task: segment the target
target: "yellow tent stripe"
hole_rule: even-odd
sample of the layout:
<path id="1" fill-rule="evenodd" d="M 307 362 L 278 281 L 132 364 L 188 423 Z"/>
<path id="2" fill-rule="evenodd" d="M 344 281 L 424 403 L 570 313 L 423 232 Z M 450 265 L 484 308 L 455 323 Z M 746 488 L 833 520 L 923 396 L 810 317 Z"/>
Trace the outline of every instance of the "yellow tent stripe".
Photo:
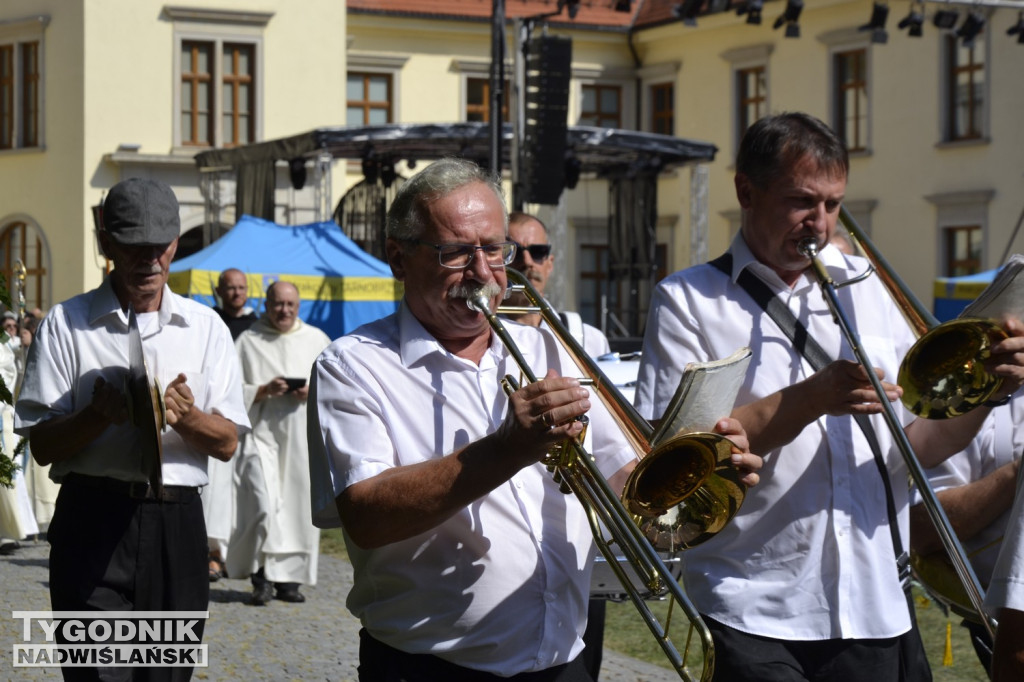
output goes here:
<path id="1" fill-rule="evenodd" d="M 268 273 L 264 274 L 247 274 L 248 297 L 258 299 L 264 298 L 266 289 L 272 282 L 279 280 L 293 283 L 299 289 L 300 299 L 338 301 L 395 301 L 402 297 L 403 285 L 392 278 L 368 277 L 330 277 Z M 203 270 L 190 270 L 170 273 L 168 283 L 172 291 L 181 295 L 213 296 L 220 272 Z"/>
<path id="2" fill-rule="evenodd" d="M 948 298 L 960 300 L 972 300 L 978 297 L 988 285 L 988 283 L 982 282 L 960 282 L 936 281 L 933 290 L 933 295 L 937 298 Z"/>

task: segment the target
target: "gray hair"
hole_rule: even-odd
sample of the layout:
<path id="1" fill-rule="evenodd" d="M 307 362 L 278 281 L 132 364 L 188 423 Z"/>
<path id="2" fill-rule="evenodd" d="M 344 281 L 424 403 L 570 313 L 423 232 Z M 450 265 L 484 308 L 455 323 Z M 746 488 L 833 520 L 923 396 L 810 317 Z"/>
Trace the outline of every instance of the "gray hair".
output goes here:
<path id="1" fill-rule="evenodd" d="M 750 126 L 742 138 L 736 160 L 736 172 L 746 175 L 754 186 L 763 189 L 769 187 L 772 181 L 805 156 L 812 158 L 820 169 L 836 177 L 847 177 L 849 170 L 848 152 L 844 143 L 827 124 L 812 116 L 801 112 L 787 112 L 780 114 L 766 116 Z"/>
<path id="2" fill-rule="evenodd" d="M 492 190 L 502 206 L 505 233 L 507 234 L 508 222 L 507 207 L 502 189 L 497 179 L 471 161 L 459 158 L 449 157 L 434 162 L 402 185 L 390 207 L 386 219 L 386 236 L 398 240 L 418 239 L 427 227 L 427 208 L 433 203 L 470 184 L 479 182 L 484 184 Z"/>

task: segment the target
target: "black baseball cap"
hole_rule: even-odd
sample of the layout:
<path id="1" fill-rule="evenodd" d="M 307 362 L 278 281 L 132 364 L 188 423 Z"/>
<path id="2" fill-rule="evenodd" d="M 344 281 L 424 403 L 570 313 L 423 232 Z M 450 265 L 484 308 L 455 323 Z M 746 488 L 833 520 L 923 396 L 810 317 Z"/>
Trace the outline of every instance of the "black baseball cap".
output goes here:
<path id="1" fill-rule="evenodd" d="M 180 236 L 179 203 L 170 187 L 164 183 L 153 179 L 131 178 L 118 183 L 111 188 L 103 204 L 102 219 L 104 229 L 114 241 L 124 245 L 156 245 L 169 244 Z"/>

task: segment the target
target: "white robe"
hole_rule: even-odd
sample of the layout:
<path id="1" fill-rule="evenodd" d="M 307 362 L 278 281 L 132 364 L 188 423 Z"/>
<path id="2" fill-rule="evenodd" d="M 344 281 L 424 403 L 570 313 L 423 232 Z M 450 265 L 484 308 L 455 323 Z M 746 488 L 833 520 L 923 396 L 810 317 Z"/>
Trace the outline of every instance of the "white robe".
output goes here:
<path id="1" fill-rule="evenodd" d="M 235 468 L 235 527 L 229 547 L 228 573 L 233 577 L 246 565 L 264 567 L 266 579 L 273 582 L 294 582 L 309 585 L 316 584 L 319 531 L 311 522 L 309 467 L 306 434 L 306 403 L 289 394 L 254 402 L 258 387 L 279 376 L 308 378 L 314 361 L 331 340 L 320 330 L 298 320 L 290 331 L 281 334 L 263 317 L 237 338 L 236 347 L 241 365 L 245 395 L 253 429 L 240 446 L 240 457 Z M 251 525 L 261 509 L 266 509 L 266 535 L 261 547 Z M 236 542 L 236 536 L 247 537 L 247 541 Z"/>
<path id="2" fill-rule="evenodd" d="M 20 467 L 12 477 L 12 488 L 0 487 L 0 538 L 17 541 L 39 533 L 31 503 L 28 494 L 23 473 Z M 21 439 L 13 433 L 14 409 L 12 405 L 0 402 L 0 448 L 6 457 L 15 459 L 14 452 Z M 7 344 L 0 344 L 0 377 L 9 390 L 15 386 L 16 377 L 15 354 Z"/>

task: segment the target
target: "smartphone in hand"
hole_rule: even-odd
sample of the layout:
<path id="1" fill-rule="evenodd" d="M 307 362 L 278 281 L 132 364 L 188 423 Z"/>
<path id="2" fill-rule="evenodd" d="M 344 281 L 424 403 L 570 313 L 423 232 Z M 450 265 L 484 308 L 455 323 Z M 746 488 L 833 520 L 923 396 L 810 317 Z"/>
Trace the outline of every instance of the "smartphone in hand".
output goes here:
<path id="1" fill-rule="evenodd" d="M 298 390 L 306 385 L 307 379 L 302 377 L 292 377 L 294 378 L 285 377 L 285 380 L 288 386 L 288 392 L 292 392 Z"/>

